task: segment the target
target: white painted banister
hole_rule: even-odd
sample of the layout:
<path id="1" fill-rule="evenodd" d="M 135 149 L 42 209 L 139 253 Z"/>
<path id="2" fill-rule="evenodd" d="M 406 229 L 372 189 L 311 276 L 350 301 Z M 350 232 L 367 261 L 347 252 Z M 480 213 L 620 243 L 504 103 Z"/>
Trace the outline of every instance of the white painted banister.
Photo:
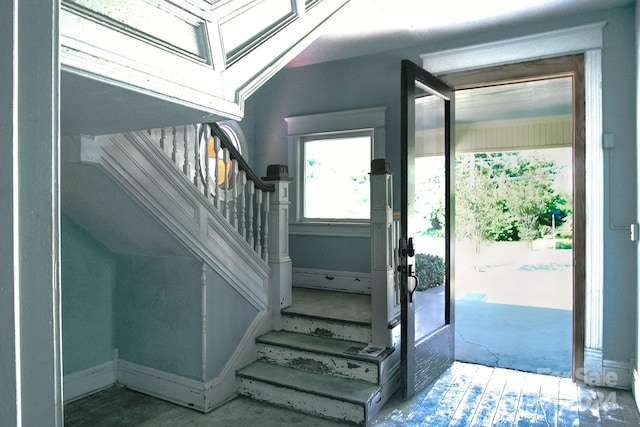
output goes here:
<path id="1" fill-rule="evenodd" d="M 273 182 L 268 182 L 260 178 L 253 172 L 244 159 L 216 124 L 202 124 L 149 130 L 148 134 L 158 143 L 158 148 L 169 157 L 176 166 L 206 199 L 209 204 L 219 212 L 238 234 L 239 238 L 246 242 L 265 262 L 269 262 L 270 254 L 269 245 L 270 233 L 283 234 L 282 223 L 275 224 L 278 228 L 269 227 L 271 203 L 269 194 L 277 190 Z M 167 132 L 171 132 L 171 144 L 167 145 Z M 277 168 L 284 167 L 277 164 Z"/>
<path id="2" fill-rule="evenodd" d="M 372 263 L 371 267 L 372 275 L 371 295 L 372 311 L 372 341 L 375 346 L 395 347 L 393 330 L 398 327 L 398 320 L 400 314 L 399 285 L 396 279 L 396 268 L 398 264 L 396 255 L 398 247 L 399 230 L 393 214 L 392 176 L 390 172 L 388 163 L 383 159 L 377 159 L 372 161 L 370 180 L 371 192 L 371 243 Z"/>
<path id="3" fill-rule="evenodd" d="M 270 165 L 267 169 L 267 176 L 262 179 L 274 184 L 274 192 L 268 194 L 266 203 L 269 207 L 269 215 L 265 222 L 265 227 L 272 232 L 265 245 L 268 249 L 268 262 L 272 272 L 271 279 L 272 285 L 269 298 L 271 310 L 273 328 L 277 330 L 281 328 L 280 310 L 291 305 L 292 299 L 292 261 L 289 255 L 289 188 L 291 180 L 288 176 L 287 166 L 282 165 Z"/>

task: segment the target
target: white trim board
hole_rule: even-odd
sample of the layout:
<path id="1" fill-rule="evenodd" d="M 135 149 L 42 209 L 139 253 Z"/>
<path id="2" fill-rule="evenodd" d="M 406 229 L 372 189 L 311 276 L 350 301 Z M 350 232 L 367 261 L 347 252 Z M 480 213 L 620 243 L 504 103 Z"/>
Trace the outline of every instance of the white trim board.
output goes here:
<path id="1" fill-rule="evenodd" d="M 123 360 L 119 360 L 118 365 L 117 382 L 134 390 L 184 406 L 204 412 L 205 406 L 205 401 L 204 392 L 205 386 L 203 382 L 191 379 Z"/>
<path id="2" fill-rule="evenodd" d="M 314 269 L 300 268 L 293 268 L 292 274 L 293 278 L 292 282 L 294 287 L 299 287 L 358 293 L 367 294 L 371 294 L 371 290 L 372 280 L 371 273 L 353 272 L 338 271 Z"/>
<path id="3" fill-rule="evenodd" d="M 636 381 L 637 372 L 633 371 L 630 363 L 603 359 L 602 351 L 597 349 L 585 348 L 584 372 L 577 372 L 576 378 L 586 384 L 626 390 L 632 389 L 638 385 L 633 383 Z"/>
<path id="4" fill-rule="evenodd" d="M 629 390 L 632 385 L 633 375 L 631 367 L 629 363 L 626 363 L 609 360 L 603 360 L 604 386 L 609 387 Z"/>
<path id="5" fill-rule="evenodd" d="M 637 407 L 640 407 L 640 375 L 636 369 L 633 369 L 632 374 L 632 379 L 631 390 Z"/>
<path id="6" fill-rule="evenodd" d="M 601 49 L 603 44 L 602 31 L 607 22 L 603 21 L 591 24 L 504 40 L 483 44 L 420 55 L 423 63 L 423 68 L 434 74 L 450 73 L 504 64 L 521 62 L 531 60 L 582 52 L 594 49 Z"/>
<path id="7" fill-rule="evenodd" d="M 68 403 L 94 393 L 110 387 L 116 384 L 116 365 L 115 361 L 111 361 L 80 371 L 73 373 L 64 376 L 64 386 L 63 390 L 64 396 L 64 403 Z"/>

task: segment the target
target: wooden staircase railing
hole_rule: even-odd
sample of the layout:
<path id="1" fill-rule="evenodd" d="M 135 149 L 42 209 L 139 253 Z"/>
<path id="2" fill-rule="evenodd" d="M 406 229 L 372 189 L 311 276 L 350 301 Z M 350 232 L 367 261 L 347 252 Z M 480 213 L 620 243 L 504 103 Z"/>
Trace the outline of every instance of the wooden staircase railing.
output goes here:
<path id="1" fill-rule="evenodd" d="M 274 183 L 263 180 L 253 171 L 242 155 L 216 123 L 187 125 L 178 127 L 155 129 L 147 131 L 150 137 L 157 142 L 159 147 L 183 173 L 207 200 L 265 262 L 269 262 L 269 233 L 270 196 L 276 189 Z M 286 176 L 286 166 L 269 167 L 267 172 L 274 171 L 278 176 L 264 178 L 272 181 Z"/>
<path id="2" fill-rule="evenodd" d="M 268 165 L 266 178 L 259 178 L 221 128 L 216 123 L 148 130 L 148 135 L 194 186 L 212 208 L 222 215 L 225 221 L 251 249 L 270 267 L 271 273 L 268 294 L 273 329 L 280 329 L 280 309 L 291 305 L 292 262 L 289 253 L 289 184 L 288 169 L 286 165 Z"/>

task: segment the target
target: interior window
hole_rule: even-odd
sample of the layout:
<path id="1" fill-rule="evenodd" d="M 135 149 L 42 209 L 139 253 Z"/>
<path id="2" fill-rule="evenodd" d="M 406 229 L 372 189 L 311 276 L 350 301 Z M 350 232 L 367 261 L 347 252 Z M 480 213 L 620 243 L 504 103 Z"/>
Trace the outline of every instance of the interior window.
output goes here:
<path id="1" fill-rule="evenodd" d="M 336 135 L 310 136 L 301 138 L 302 188 L 302 212 L 303 220 L 332 220 L 336 221 L 347 220 L 357 221 L 368 220 L 370 215 L 369 198 L 369 177 L 372 148 L 372 138 L 371 131 L 341 133 Z"/>
<path id="2" fill-rule="evenodd" d="M 354 237 L 370 237 L 370 187 L 369 178 L 371 159 L 385 158 L 385 107 L 373 107 L 363 109 L 340 111 L 300 116 L 287 117 L 290 175 L 294 178 L 291 198 L 290 234 Z"/>

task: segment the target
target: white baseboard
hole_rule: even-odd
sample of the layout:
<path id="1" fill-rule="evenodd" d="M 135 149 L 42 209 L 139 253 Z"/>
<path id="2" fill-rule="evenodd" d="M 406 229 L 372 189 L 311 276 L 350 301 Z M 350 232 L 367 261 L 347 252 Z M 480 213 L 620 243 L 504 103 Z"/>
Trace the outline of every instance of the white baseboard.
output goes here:
<path id="1" fill-rule="evenodd" d="M 632 376 L 632 384 L 631 388 L 634 399 L 637 407 L 640 408 L 640 374 L 639 374 L 637 369 L 633 369 Z"/>
<path id="2" fill-rule="evenodd" d="M 103 364 L 70 374 L 64 376 L 64 381 L 63 390 L 65 403 L 73 401 L 88 395 L 108 388 L 116 383 L 116 365 L 114 361 L 110 361 Z"/>
<path id="3" fill-rule="evenodd" d="M 590 385 L 601 386 L 630 390 L 632 384 L 632 371 L 630 362 L 621 362 L 603 359 L 603 355 L 602 350 L 598 349 L 585 348 L 584 359 L 584 370 L 576 373 L 576 379 Z"/>
<path id="4" fill-rule="evenodd" d="M 117 382 L 127 387 L 155 397 L 204 412 L 205 408 L 204 385 L 202 381 L 195 380 L 137 364 L 120 359 L 118 363 Z"/>
<path id="5" fill-rule="evenodd" d="M 205 382 L 173 374 L 120 359 L 117 365 L 117 383 L 143 393 L 206 413 L 229 401 L 237 395 L 238 386 L 235 372 L 256 359 L 256 349 L 255 338 L 260 335 L 270 330 L 268 313 L 264 311 L 258 315 L 248 329 L 241 341 L 218 377 Z"/>
<path id="6" fill-rule="evenodd" d="M 604 386 L 628 390 L 632 387 L 632 372 L 630 364 L 626 363 L 608 360 L 603 360 Z"/>
<path id="7" fill-rule="evenodd" d="M 358 293 L 371 294 L 371 284 L 372 282 L 371 273 L 337 271 L 301 268 L 293 268 L 292 274 L 293 276 L 293 286 L 320 289 Z"/>

